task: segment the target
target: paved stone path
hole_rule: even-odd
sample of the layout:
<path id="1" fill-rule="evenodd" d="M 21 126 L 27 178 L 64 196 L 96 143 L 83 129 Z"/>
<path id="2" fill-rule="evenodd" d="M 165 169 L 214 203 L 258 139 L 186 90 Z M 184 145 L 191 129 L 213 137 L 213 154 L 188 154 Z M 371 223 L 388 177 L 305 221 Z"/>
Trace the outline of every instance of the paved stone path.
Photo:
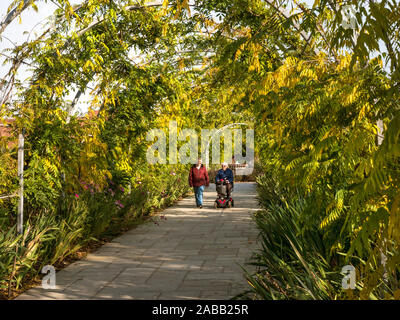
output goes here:
<path id="1" fill-rule="evenodd" d="M 235 207 L 228 209 L 212 209 L 216 195 L 215 184 L 206 189 L 203 209 L 195 208 L 194 197 L 185 198 L 163 212 L 167 220 L 160 220 L 159 225 L 147 223 L 131 230 L 90 254 L 84 259 L 70 265 L 56 274 L 57 288 L 45 290 L 40 287 L 32 288 L 16 299 L 186 299 L 229 299 L 249 287 L 243 276 L 240 264 L 251 270 L 245 263 L 257 247 L 257 230 L 251 216 L 257 210 L 256 187 L 254 183 L 236 183 L 234 193 Z"/>

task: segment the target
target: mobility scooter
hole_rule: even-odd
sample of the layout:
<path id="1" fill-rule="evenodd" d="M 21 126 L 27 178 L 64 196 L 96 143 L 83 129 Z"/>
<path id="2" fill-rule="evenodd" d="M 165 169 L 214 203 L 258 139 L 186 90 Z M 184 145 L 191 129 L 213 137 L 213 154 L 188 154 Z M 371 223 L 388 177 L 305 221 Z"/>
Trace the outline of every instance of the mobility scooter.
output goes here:
<path id="1" fill-rule="evenodd" d="M 231 196 L 231 194 L 233 190 L 233 182 L 231 185 L 230 191 L 228 191 L 228 189 L 229 181 L 226 179 L 222 179 L 216 182 L 216 189 L 218 196 L 214 203 L 214 208 L 227 208 L 234 207 L 234 201 Z"/>

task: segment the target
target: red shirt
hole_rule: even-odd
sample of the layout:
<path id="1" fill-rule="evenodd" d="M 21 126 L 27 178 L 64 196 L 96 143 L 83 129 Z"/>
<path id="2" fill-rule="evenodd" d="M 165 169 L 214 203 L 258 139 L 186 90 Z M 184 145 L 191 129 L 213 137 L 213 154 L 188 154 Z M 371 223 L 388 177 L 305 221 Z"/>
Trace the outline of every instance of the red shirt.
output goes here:
<path id="1" fill-rule="evenodd" d="M 209 186 L 209 178 L 207 170 L 202 164 L 201 166 L 198 170 L 196 166 L 192 167 L 189 174 L 189 183 L 190 187 L 194 187 L 205 186 L 203 185 Z"/>

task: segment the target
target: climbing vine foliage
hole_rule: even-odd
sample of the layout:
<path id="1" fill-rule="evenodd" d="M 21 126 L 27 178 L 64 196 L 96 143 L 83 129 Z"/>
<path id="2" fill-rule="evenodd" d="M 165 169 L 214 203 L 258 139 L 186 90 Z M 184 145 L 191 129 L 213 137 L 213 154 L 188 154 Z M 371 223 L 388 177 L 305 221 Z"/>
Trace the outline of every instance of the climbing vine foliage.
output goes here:
<path id="1" fill-rule="evenodd" d="M 399 298 L 400 220 L 399 162 L 400 152 L 399 64 L 400 54 L 400 10 L 398 1 L 315 0 L 312 4 L 296 0 L 279 1 L 259 0 L 170 0 L 156 1 L 110 0 L 85 0 L 74 6 L 66 0 L 52 0 L 58 8 L 41 34 L 6 52 L 9 72 L 1 82 L 1 118 L 8 131 L 0 139 L 0 194 L 10 194 L 17 190 L 15 136 L 24 129 L 26 140 L 25 189 L 28 223 L 35 221 L 38 229 L 25 236 L 39 251 L 37 257 L 49 259 L 55 251 L 59 260 L 74 252 L 85 237 L 98 236 L 106 229 L 113 217 L 101 213 L 100 203 L 111 212 L 125 208 L 125 217 L 142 214 L 187 192 L 185 166 L 149 165 L 146 161 L 146 133 L 153 128 L 166 128 L 170 120 L 178 121 L 178 128 L 216 128 L 235 122 L 245 122 L 255 128 L 257 161 L 263 173 L 258 177 L 259 197 L 264 214 L 258 221 L 260 229 L 273 235 L 264 237 L 264 260 L 271 273 L 259 272 L 257 280 L 251 281 L 254 291 L 264 298 L 315 298 L 388 299 Z M 12 242 L 16 204 L 14 200 L 0 200 L 0 236 L 5 239 L 0 246 L 0 275 L 10 278 L 9 285 L 17 287 L 30 273 L 23 268 L 33 261 L 26 251 L 17 251 L 20 271 L 13 269 Z M 0 35 L 27 8 L 38 9 L 36 0 L 14 0 L 0 26 Z M 342 290 L 340 269 L 349 263 L 356 268 L 357 285 L 355 290 Z M 291 272 L 279 269 L 286 279 L 273 278 L 271 269 L 292 264 Z M 16 75 L 22 66 L 30 68 L 30 78 L 22 82 Z M 276 261 L 275 246 L 286 244 L 287 253 Z M 89 110 L 84 116 L 76 112 L 84 96 Z M 53 228 L 61 228 L 65 236 L 50 236 Z M 38 241 L 39 235 L 48 234 L 47 243 Z M 295 283 L 303 278 L 298 290 Z M 280 239 L 286 229 L 287 237 Z"/>

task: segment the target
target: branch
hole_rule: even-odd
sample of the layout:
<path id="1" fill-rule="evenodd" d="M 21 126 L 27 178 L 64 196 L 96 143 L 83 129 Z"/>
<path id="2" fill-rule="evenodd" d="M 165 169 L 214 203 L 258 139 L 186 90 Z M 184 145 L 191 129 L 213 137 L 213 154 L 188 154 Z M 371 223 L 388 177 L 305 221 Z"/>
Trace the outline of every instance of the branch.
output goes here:
<path id="1" fill-rule="evenodd" d="M 290 16 L 281 8 L 283 7 L 277 6 L 275 5 L 274 0 L 265 0 L 265 2 L 271 6 L 274 9 L 283 17 L 288 20 L 290 19 Z M 311 35 L 307 37 L 307 35 L 304 30 L 302 30 L 300 25 L 297 22 L 293 21 L 292 22 L 293 27 L 300 33 L 300 34 L 307 43 L 310 41 L 311 37 Z"/>
<path id="2" fill-rule="evenodd" d="M 396 54 L 388 35 L 387 30 L 385 30 L 381 23 L 379 23 L 379 27 L 382 34 L 382 36 L 381 38 L 385 44 L 387 50 L 391 61 L 391 68 L 392 70 L 396 70 L 398 66 L 397 63 Z M 374 0 L 369 0 L 370 7 L 376 5 Z M 378 18 L 377 21 L 378 22 L 379 22 Z"/>
<path id="3" fill-rule="evenodd" d="M 158 7 L 162 6 L 162 3 L 156 2 L 151 2 L 153 3 L 148 3 L 144 5 L 139 5 L 129 6 L 124 9 L 128 11 L 140 10 L 146 8 L 154 7 Z M 99 20 L 92 23 L 87 27 L 79 31 L 77 34 L 78 37 L 81 36 L 88 31 L 89 31 L 98 25 L 99 25 L 105 21 L 105 19 L 101 19 L 103 20 Z"/>
<path id="4" fill-rule="evenodd" d="M 3 20 L 0 24 L 0 36 L 11 41 L 7 38 L 1 35 L 4 30 L 12 21 L 19 14 L 24 10 L 31 4 L 37 0 L 25 0 L 25 6 L 18 10 L 18 7 L 14 8 Z M 24 61 L 24 58 L 14 58 L 14 63 L 6 77 L 10 76 L 11 80 L 7 83 L 13 82 L 15 78 L 15 74 L 19 68 L 21 64 L 25 64 L 33 66 Z M 0 99 L 1 103 L 5 103 L 9 100 L 10 96 L 11 90 L 5 90 L 5 92 Z M 19 55 L 22 57 L 27 57 L 32 50 L 29 45 L 25 46 L 23 52 Z M 87 0 L 82 3 L 74 8 L 74 13 L 80 12 L 80 9 L 87 5 L 88 1 Z M 45 37 L 53 28 L 49 28 L 43 32 L 35 41 L 39 41 Z M 2 90 L 5 84 L 0 84 L 0 90 Z M 13 86 L 13 84 L 9 84 L 9 86 Z M 7 55 L 1 54 L 5 57 Z"/>
<path id="5" fill-rule="evenodd" d="M 18 195 L 16 191 L 15 193 L 11 195 L 1 196 L 0 195 L 0 199 L 3 199 L 10 198 L 14 197 Z"/>
<path id="6" fill-rule="evenodd" d="M 326 34 L 321 24 L 317 19 L 316 22 L 316 27 L 322 38 L 332 54 L 335 60 L 335 62 L 338 62 L 338 58 L 335 50 L 333 49 L 332 49 L 326 36 Z M 295 0 L 294 1 L 294 2 L 298 8 L 299 8 L 302 10 L 303 14 L 307 14 L 308 8 L 305 8 L 304 5 Z M 303 49 L 303 52 L 305 52 L 305 50 L 309 44 L 309 42 L 308 41 Z"/>
<path id="7" fill-rule="evenodd" d="M 23 60 L 21 60 L 21 63 L 35 68 L 37 67 L 35 66 L 34 65 Z M 0 52 L 0 56 L 1 55 L 9 59 L 14 59 L 8 55 L 4 54 L 5 53 Z"/>
<path id="8" fill-rule="evenodd" d="M 14 85 L 15 76 L 21 64 L 24 64 L 29 65 L 35 68 L 37 67 L 33 66 L 25 61 L 25 58 L 28 57 L 28 56 L 32 49 L 28 46 L 24 46 L 22 51 L 17 54 L 14 58 L 10 57 L 9 58 L 13 60 L 13 64 L 8 72 L 8 74 L 1 80 L 5 80 L 8 84 L 8 90 L 7 87 L 4 91 L 5 93 L 0 97 L 1 101 L 0 105 L 6 103 L 9 99 L 13 85 Z M 42 34 L 36 41 L 41 40 L 50 30 L 50 28 L 43 33 Z M 3 90 L 4 84 L 3 82 L 1 85 L 0 83 L 0 90 Z M 6 77 L 8 77 L 11 79 L 8 81 L 6 81 Z M 3 52 L 1 55 L 6 56 Z"/>
<path id="9" fill-rule="evenodd" d="M 82 94 L 82 90 L 80 89 L 79 89 L 74 98 L 71 104 L 68 108 L 68 117 L 72 111 L 79 100 Z"/>
<path id="10" fill-rule="evenodd" d="M 5 36 L 0 34 L 0 38 L 3 38 L 7 40 L 15 47 L 17 47 L 17 43 L 16 45 L 12 40 Z"/>
<path id="11" fill-rule="evenodd" d="M 23 3 L 22 7 L 19 5 L 18 5 L 13 9 L 9 12 L 0 24 L 0 34 L 2 34 L 7 26 L 20 14 L 26 9 L 33 3 L 38 0 L 24 0 Z"/>
<path id="12" fill-rule="evenodd" d="M 154 7 L 159 7 L 163 6 L 163 4 L 159 2 L 150 2 L 143 5 L 136 5 L 128 6 L 124 8 L 127 11 L 132 11 L 144 9 Z M 86 32 L 92 29 L 96 26 L 104 22 L 106 20 L 104 19 L 102 20 L 101 20 L 94 22 L 87 27 L 78 32 L 77 35 L 80 36 L 84 34 Z M 188 6 L 195 7 L 195 5 L 194 5 L 190 5 Z"/>
<path id="13" fill-rule="evenodd" d="M 338 11 L 335 5 L 331 0 L 327 0 L 330 6 L 334 12 L 336 16 L 338 13 Z M 354 38 L 350 38 L 350 41 L 353 47 L 353 51 L 355 51 L 356 45 L 353 39 Z"/>

